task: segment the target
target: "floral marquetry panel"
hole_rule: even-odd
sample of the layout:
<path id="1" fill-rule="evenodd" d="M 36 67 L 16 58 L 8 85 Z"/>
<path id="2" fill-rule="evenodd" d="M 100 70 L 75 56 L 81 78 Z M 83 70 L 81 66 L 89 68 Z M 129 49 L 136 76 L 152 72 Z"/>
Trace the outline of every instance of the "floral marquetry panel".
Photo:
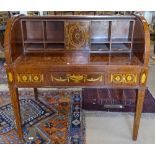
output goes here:
<path id="1" fill-rule="evenodd" d="M 77 22 L 79 21 L 74 22 L 73 20 L 73 22 L 69 21 L 71 22 L 66 22 L 65 25 L 65 37 L 66 49 L 71 50 L 78 50 L 82 49 L 89 50 L 89 22 L 86 21 L 82 22 Z"/>

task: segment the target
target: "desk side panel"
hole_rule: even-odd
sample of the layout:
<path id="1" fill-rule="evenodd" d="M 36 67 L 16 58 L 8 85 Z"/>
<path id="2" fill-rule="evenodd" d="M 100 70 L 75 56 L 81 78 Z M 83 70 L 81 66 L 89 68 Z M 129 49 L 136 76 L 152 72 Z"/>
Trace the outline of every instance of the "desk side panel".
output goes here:
<path id="1" fill-rule="evenodd" d="M 21 27 L 20 20 L 20 16 L 16 17 L 14 17 L 8 20 L 5 33 L 4 43 L 5 49 L 5 53 L 6 63 L 9 64 L 13 63 L 14 61 L 18 56 L 22 54 L 23 50 L 22 38 Z"/>

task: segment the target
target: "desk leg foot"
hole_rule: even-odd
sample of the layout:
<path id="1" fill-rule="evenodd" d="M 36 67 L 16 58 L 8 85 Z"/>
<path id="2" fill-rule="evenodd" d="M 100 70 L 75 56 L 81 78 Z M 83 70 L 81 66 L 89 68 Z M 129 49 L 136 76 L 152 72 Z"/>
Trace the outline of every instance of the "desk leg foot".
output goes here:
<path id="1" fill-rule="evenodd" d="M 9 88 L 10 90 L 11 99 L 12 103 L 14 112 L 16 123 L 17 128 L 18 132 L 19 139 L 23 141 L 23 135 L 22 126 L 20 112 L 20 106 L 19 101 L 18 88 L 11 87 Z"/>
<path id="2" fill-rule="evenodd" d="M 38 100 L 38 92 L 37 88 L 34 88 L 34 92 L 35 100 Z"/>
<path id="3" fill-rule="evenodd" d="M 138 90 L 137 99 L 136 111 L 135 114 L 134 119 L 133 134 L 133 140 L 137 140 L 138 133 L 140 121 L 142 109 L 143 109 L 143 105 L 145 94 L 145 89 L 143 90 Z"/>

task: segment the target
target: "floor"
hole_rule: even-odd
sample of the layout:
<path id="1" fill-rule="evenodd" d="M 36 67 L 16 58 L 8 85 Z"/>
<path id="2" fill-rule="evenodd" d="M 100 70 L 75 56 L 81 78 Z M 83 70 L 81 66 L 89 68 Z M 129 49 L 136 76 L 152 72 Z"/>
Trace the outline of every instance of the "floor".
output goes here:
<path id="1" fill-rule="evenodd" d="M 133 141 L 132 138 L 132 131 L 133 121 L 134 115 L 131 113 L 119 113 L 101 112 L 95 113 L 97 112 L 85 112 L 86 126 L 86 143 L 96 144 L 101 143 L 99 144 L 105 143 L 110 143 L 108 144 L 115 143 L 121 144 L 124 143 L 155 143 L 155 114 L 142 114 L 141 122 L 139 131 L 139 135 L 137 141 Z M 151 53 L 149 67 L 150 67 L 149 72 L 148 83 L 148 87 L 151 92 L 155 98 L 155 60 L 153 61 L 151 57 L 154 55 L 153 52 L 153 45 L 151 41 Z"/>
<path id="2" fill-rule="evenodd" d="M 98 116 L 96 116 L 92 114 L 91 115 L 87 114 L 86 119 L 86 143 L 97 144 L 104 144 L 109 143 L 107 144 L 116 143 L 121 144 L 128 143 L 126 144 L 133 143 L 155 143 L 155 122 L 155 115 L 154 118 L 151 118 L 151 116 L 142 116 L 139 132 L 139 135 L 137 141 L 133 141 L 132 138 L 132 131 L 133 115 L 129 114 L 113 113 L 103 113 Z"/>

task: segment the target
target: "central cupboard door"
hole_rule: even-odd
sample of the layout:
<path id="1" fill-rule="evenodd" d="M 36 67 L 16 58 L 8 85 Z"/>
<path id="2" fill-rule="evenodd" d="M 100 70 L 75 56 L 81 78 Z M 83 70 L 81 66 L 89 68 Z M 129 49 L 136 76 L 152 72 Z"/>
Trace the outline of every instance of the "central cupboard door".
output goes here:
<path id="1" fill-rule="evenodd" d="M 69 50 L 89 50 L 89 21 L 67 21 L 69 22 L 65 22 L 65 39 L 66 49 Z"/>

